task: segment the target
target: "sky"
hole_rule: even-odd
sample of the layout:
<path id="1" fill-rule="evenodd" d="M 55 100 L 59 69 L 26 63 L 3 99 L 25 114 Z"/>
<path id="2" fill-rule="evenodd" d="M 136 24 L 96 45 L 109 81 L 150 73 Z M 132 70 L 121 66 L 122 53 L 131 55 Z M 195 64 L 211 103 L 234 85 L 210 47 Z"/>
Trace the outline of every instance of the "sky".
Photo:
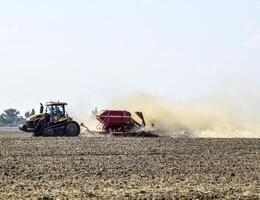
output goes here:
<path id="1" fill-rule="evenodd" d="M 241 90 L 252 91 L 255 95 L 260 94 L 260 0 L 242 0 L 148 0 L 78 0 L 74 1 L 62 0 L 47 0 L 43 1 L 27 0 L 19 1 L 12 0 L 6 1 L 0 0 L 0 73 L 1 77 L 0 92 L 0 112 L 9 107 L 16 108 L 23 113 L 33 107 L 38 108 L 39 103 L 51 100 L 67 101 L 72 109 L 78 110 L 83 109 L 88 111 L 95 107 L 102 108 L 108 107 L 113 99 L 127 96 L 137 92 L 149 93 L 165 99 L 172 99 L 180 101 L 189 101 L 213 95 L 235 93 Z"/>

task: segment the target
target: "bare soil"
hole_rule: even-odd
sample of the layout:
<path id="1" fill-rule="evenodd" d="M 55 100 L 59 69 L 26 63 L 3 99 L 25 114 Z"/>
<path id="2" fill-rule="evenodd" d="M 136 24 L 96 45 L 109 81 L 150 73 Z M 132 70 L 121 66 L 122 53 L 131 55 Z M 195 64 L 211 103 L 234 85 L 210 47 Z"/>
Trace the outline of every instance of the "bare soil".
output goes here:
<path id="1" fill-rule="evenodd" d="M 124 199 L 260 199 L 260 139 L 211 139 L 165 138 L 141 138 L 89 137 L 69 138 L 34 138 L 27 134 L 19 133 L 2 133 L 0 137 L 0 199 Z"/>

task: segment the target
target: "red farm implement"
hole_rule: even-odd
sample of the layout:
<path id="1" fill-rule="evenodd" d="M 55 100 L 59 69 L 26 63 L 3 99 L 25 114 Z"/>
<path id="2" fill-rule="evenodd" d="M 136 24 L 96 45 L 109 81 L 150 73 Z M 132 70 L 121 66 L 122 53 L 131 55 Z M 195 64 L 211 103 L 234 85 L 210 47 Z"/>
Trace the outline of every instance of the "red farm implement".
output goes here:
<path id="1" fill-rule="evenodd" d="M 158 137 L 154 132 L 152 129 L 153 127 L 148 130 L 147 131 L 146 123 L 143 116 L 142 112 L 135 112 L 136 115 L 140 118 L 141 122 L 138 122 L 133 118 L 131 113 L 127 111 L 117 110 L 105 110 L 98 114 L 96 116 L 96 120 L 97 119 L 99 123 L 97 127 L 100 131 L 90 131 L 83 123 L 82 126 L 86 127 L 87 132 L 93 133 L 97 133 L 105 135 L 123 136 L 130 137 Z"/>

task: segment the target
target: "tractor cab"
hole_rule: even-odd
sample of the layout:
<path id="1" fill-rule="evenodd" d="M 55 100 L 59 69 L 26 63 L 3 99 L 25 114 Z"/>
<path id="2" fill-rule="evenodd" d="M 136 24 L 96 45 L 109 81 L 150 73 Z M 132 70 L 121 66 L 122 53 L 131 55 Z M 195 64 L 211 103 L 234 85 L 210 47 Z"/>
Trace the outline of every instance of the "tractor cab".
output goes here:
<path id="1" fill-rule="evenodd" d="M 41 113 L 45 112 L 44 113 L 48 114 L 49 118 L 50 116 L 50 121 L 55 122 L 55 121 L 59 121 L 61 118 L 65 118 L 66 116 L 66 112 L 65 107 L 67 104 L 68 103 L 54 102 L 49 102 L 44 105 L 46 105 L 45 107 L 45 111 L 44 109 L 42 104 L 41 103 L 40 113 Z"/>

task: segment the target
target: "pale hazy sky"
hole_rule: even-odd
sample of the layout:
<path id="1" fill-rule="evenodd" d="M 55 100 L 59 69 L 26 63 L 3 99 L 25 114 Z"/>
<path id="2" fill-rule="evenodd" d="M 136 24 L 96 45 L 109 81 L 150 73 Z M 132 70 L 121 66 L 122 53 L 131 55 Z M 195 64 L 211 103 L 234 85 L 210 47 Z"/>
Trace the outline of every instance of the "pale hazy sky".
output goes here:
<path id="1" fill-rule="evenodd" d="M 139 91 L 155 94 L 164 98 L 188 101 L 197 98 L 228 90 L 238 90 L 242 86 L 249 85 L 248 87 L 256 88 L 255 92 L 259 92 L 260 82 L 260 0 L 254 0 L 149 0 L 88 0 L 77 0 L 73 1 L 59 0 L 46 0 L 42 1 L 30 0 L 0 0 L 0 64 L 1 80 L 0 113 L 4 108 L 13 107 L 23 111 L 37 106 L 40 101 L 57 100 L 69 102 L 71 107 L 82 105 L 88 109 L 96 106 L 103 107 L 110 104 L 111 100 Z"/>

